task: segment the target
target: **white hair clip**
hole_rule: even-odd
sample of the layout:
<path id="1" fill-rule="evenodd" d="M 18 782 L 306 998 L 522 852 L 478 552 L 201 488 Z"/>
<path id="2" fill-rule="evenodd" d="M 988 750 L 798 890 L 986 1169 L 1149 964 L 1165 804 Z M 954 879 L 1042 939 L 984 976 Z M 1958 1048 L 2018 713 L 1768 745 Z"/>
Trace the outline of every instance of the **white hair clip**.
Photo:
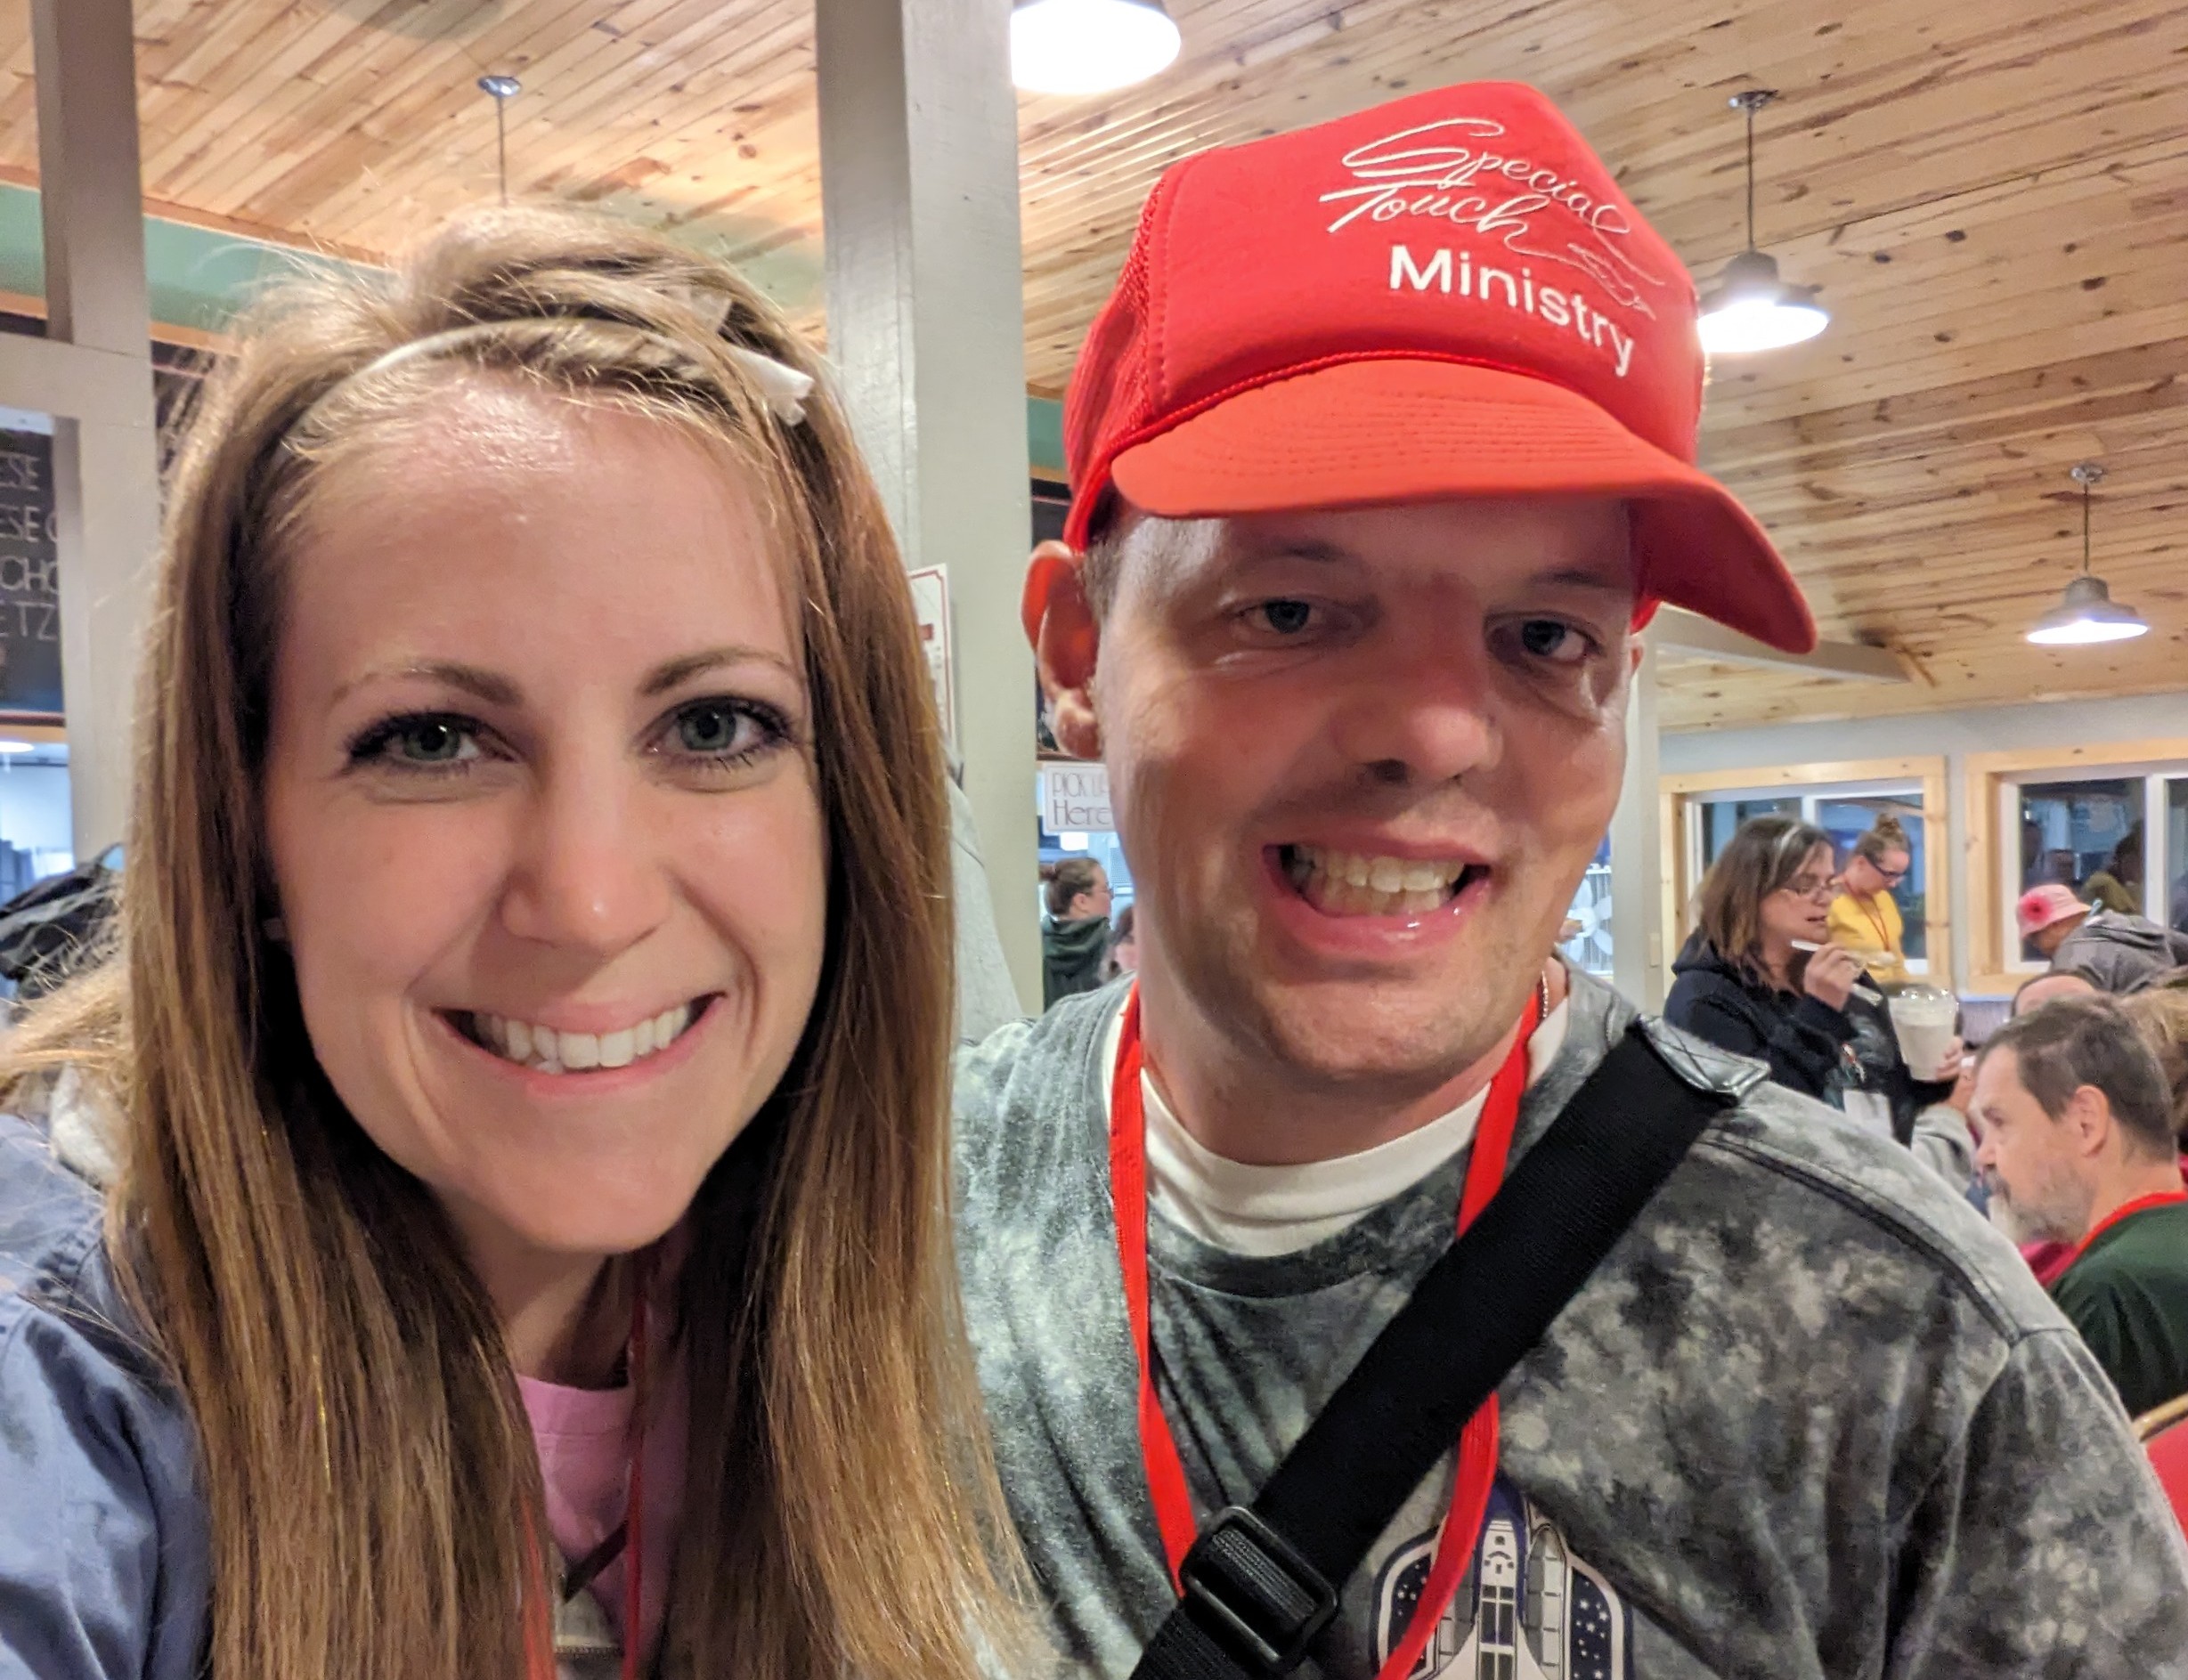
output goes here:
<path id="1" fill-rule="evenodd" d="M 806 418 L 805 403 L 815 387 L 815 378 L 782 362 L 744 346 L 733 344 L 727 346 L 731 356 L 757 386 L 771 415 L 779 422 L 792 426 L 802 424 Z"/>

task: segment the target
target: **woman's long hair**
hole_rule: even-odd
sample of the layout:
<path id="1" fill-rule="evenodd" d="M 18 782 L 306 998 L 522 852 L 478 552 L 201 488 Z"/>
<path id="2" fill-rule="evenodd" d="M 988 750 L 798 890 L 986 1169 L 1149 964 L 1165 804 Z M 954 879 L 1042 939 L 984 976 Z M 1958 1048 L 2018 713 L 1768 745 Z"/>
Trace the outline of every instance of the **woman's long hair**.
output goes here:
<path id="1" fill-rule="evenodd" d="M 1696 923 L 1702 941 L 1749 983 L 1769 989 L 1777 986 L 1762 964 L 1761 906 L 1769 895 L 1789 885 L 1817 846 L 1830 847 L 1829 836 L 1820 828 L 1784 816 L 1755 817 L 1743 824 L 1712 861 L 1699 890 Z"/>
<path id="2" fill-rule="evenodd" d="M 738 348 L 819 375 L 816 356 L 758 292 L 725 268 L 624 227 L 541 211 L 501 211 L 456 222 L 383 285 L 299 283 L 261 310 L 197 416 L 175 483 L 139 704 L 136 782 L 119 952 L 19 1032 L 2 1079 L 77 1059 L 115 1093 L 128 1118 L 107 1237 L 122 1288 L 196 1421 L 214 1542 L 209 1663 L 216 1679 L 462 1680 L 520 1673 L 545 1552 L 538 1465 L 492 1308 L 430 1192 L 380 1154 L 341 1107 L 312 1057 L 291 970 L 264 929 L 269 897 L 259 800 L 283 566 L 322 463 L 365 450 L 455 378 L 488 377 L 695 428 L 757 480 L 800 615 L 829 856 L 826 959 L 815 1009 L 789 1074 L 696 1197 L 674 1311 L 690 1390 L 690 1455 L 663 1653 L 668 1673 L 776 1680 L 968 1676 L 981 1642 L 1011 1639 L 1009 1549 L 955 1303 L 946 1153 L 952 981 L 948 829 L 937 726 L 899 554 L 843 418 L 823 384 L 795 426 L 775 420 Z"/>

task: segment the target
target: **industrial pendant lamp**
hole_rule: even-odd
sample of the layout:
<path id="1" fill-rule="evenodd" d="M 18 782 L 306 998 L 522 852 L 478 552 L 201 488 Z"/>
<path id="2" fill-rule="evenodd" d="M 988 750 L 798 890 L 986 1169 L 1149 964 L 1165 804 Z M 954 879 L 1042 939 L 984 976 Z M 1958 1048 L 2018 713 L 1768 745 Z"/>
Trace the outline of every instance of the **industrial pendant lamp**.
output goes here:
<path id="1" fill-rule="evenodd" d="M 1730 261 L 1717 289 L 1704 300 L 1698 329 L 1704 349 L 1712 354 L 1744 353 L 1785 347 L 1814 337 L 1828 325 L 1830 315 L 1813 300 L 1816 288 L 1791 286 L 1782 280 L 1775 259 L 1757 248 L 1755 239 L 1754 119 L 1757 111 L 1777 96 L 1774 90 L 1752 89 L 1733 96 L 1728 103 L 1745 113 L 1746 138 L 1745 166 L 1747 248 Z"/>
<path id="2" fill-rule="evenodd" d="M 1167 67 L 1178 55 L 1182 36 L 1159 0 L 1014 0 L 1011 20 L 1012 74 L 1016 87 L 1031 92 L 1084 95 L 1112 91 L 1150 78 Z"/>
<path id="3" fill-rule="evenodd" d="M 2083 558 L 2081 573 L 2068 583 L 2060 605 L 2045 614 L 2026 634 L 2027 641 L 2044 645 L 2075 645 L 2127 640 L 2146 634 L 2151 627 L 2135 609 L 2112 602 L 2106 583 L 2091 574 L 2091 491 L 2104 475 L 2104 469 L 2094 461 L 2075 465 L 2070 475 L 2082 489 Z"/>
<path id="4" fill-rule="evenodd" d="M 506 113 L 508 102 L 521 93 L 522 86 L 518 78 L 509 75 L 488 74 L 478 77 L 477 86 L 493 99 L 497 120 L 497 159 L 500 201 L 505 207 L 509 201 L 508 170 Z"/>

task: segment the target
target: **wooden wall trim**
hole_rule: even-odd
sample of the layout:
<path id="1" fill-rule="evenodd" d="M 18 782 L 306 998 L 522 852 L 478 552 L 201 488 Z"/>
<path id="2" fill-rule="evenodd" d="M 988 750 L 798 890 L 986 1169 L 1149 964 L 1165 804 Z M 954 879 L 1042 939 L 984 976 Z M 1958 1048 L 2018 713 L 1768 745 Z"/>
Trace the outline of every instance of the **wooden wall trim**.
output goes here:
<path id="1" fill-rule="evenodd" d="M 1680 795 L 1717 793 L 1749 788 L 1789 788 L 1836 783 L 1887 781 L 1917 781 L 1931 774 L 1942 774 L 1945 759 L 1936 755 L 1914 755 L 1897 758 L 1814 762 L 1708 772 L 1685 773 L 1662 777 L 1664 792 Z"/>
<path id="2" fill-rule="evenodd" d="M 1948 805 L 1948 762 L 1943 755 L 1912 755 L 1895 758 L 1830 761 L 1668 775 L 1660 778 L 1660 814 L 1665 874 L 1662 912 L 1666 950 L 1677 952 L 1691 930 L 1690 906 L 1685 899 L 1685 884 L 1690 872 L 1688 808 L 1700 798 L 1748 789 L 1782 789 L 1792 792 L 1851 783 L 1913 783 L 1918 786 L 1925 830 L 1925 905 L 1928 978 L 1932 984 L 1952 986 L 1954 946 L 1950 897 L 1954 833 Z"/>

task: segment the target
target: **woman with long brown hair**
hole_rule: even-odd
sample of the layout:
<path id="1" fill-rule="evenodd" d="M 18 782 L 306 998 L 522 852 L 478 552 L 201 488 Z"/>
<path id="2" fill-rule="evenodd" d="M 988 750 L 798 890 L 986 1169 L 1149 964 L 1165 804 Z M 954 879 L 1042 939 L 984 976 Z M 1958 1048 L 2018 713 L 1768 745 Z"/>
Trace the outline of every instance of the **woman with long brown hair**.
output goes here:
<path id="1" fill-rule="evenodd" d="M 1664 1013 L 1671 1023 L 1726 1050 L 1765 1061 L 1777 1083 L 1823 1100 L 1864 1124 L 1912 1145 L 1920 1115 L 1953 1099 L 1962 1055 L 1956 1044 L 1939 1080 L 1916 1081 L 1899 1049 L 1882 995 L 1864 982 L 1861 958 L 1829 937 L 1828 913 L 1837 888 L 1833 844 L 1823 830 L 1785 816 L 1764 816 L 1744 823 L 1712 862 L 1701 885 L 1694 934 L 1678 957 Z M 1968 1155 L 1967 1148 L 1940 1153 L 1925 1147 L 1921 1152 L 1935 1163 Z"/>
<path id="2" fill-rule="evenodd" d="M 383 287 L 296 289 L 255 321 L 196 422 L 174 487 L 139 714 L 138 775 L 118 950 L 16 1034 L 6 1075 L 18 1104 L 63 1066 L 118 1116 L 103 1207 L 28 1124 L 0 1122 L 0 1670 L 233 1679 L 657 1674 L 882 1680 L 964 1676 L 1011 1635 L 1002 1523 L 953 1302 L 945 1154 L 950 987 L 948 840 L 938 735 L 900 566 L 874 493 L 810 351 L 753 289 L 716 264 L 606 223 L 508 211 L 456 223 Z"/>

